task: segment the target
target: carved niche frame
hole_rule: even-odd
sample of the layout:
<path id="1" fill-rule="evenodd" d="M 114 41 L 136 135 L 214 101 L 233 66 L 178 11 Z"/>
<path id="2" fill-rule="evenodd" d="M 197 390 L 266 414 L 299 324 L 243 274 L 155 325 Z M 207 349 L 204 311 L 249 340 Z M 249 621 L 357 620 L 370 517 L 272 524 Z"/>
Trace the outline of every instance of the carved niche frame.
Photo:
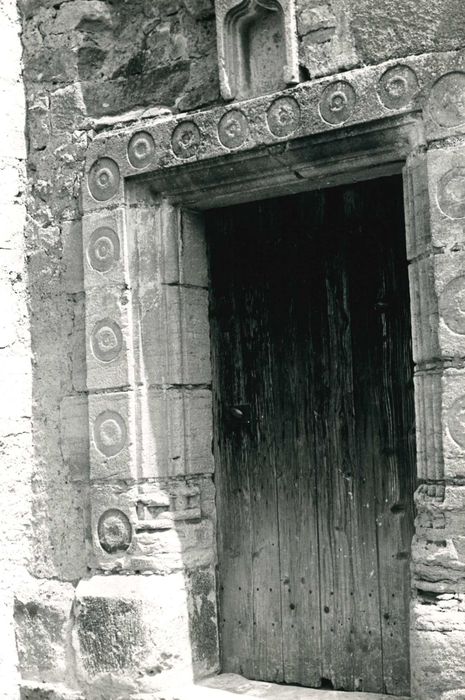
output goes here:
<path id="1" fill-rule="evenodd" d="M 95 571 L 164 571 L 163 556 L 139 541 L 141 502 L 170 522 L 208 517 L 202 512 L 201 479 L 211 479 L 214 468 L 211 452 L 211 380 L 209 364 L 208 279 L 203 232 L 203 210 L 221 206 L 398 173 L 404 178 L 407 254 L 410 275 L 417 439 L 418 502 L 444 498 L 444 488 L 465 473 L 465 371 L 453 358 L 464 357 L 465 316 L 459 299 L 465 292 L 465 236 L 463 222 L 465 215 L 465 154 L 458 144 L 465 131 L 465 54 L 454 52 L 411 57 L 299 84 L 281 92 L 193 113 L 155 118 L 97 135 L 89 146 L 82 195 L 84 222 L 83 234 L 86 302 L 87 382 L 89 407 L 91 523 L 90 568 Z M 204 565 L 215 565 L 214 515 L 208 514 L 213 525 L 203 544 Z M 435 541 L 434 524 L 417 523 L 416 540 Z M 413 582 L 421 578 L 421 566 L 416 569 L 414 552 Z M 177 498 L 170 492 L 184 484 Z M 169 289 L 175 296 L 163 301 Z"/>

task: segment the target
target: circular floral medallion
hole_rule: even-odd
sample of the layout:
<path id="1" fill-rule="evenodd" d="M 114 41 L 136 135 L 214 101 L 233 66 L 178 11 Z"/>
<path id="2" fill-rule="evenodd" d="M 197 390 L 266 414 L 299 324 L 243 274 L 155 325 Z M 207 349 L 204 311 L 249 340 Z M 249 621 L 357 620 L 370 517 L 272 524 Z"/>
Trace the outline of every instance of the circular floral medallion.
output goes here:
<path id="1" fill-rule="evenodd" d="M 133 167 L 139 169 L 148 166 L 152 161 L 155 151 L 155 144 L 153 138 L 148 132 L 141 131 L 133 135 L 128 144 L 128 160 Z"/>
<path id="2" fill-rule="evenodd" d="M 172 149 L 176 156 L 185 159 L 195 156 L 199 147 L 201 138 L 199 129 L 193 121 L 186 121 L 177 125 L 174 130 L 172 136 Z"/>
<path id="3" fill-rule="evenodd" d="M 465 167 L 458 167 L 450 170 L 442 176 L 438 184 L 438 190 L 437 194 L 438 204 L 442 212 L 450 218 L 455 219 L 465 218 Z"/>
<path id="4" fill-rule="evenodd" d="M 448 283 L 442 292 L 439 299 L 439 309 L 440 315 L 449 329 L 458 334 L 465 335 L 465 276 L 460 276 Z"/>
<path id="5" fill-rule="evenodd" d="M 457 71 L 449 73 L 439 78 L 433 86 L 429 98 L 428 106 L 432 118 L 439 126 L 446 127 L 451 127 L 465 124 L 465 73 Z"/>
<path id="6" fill-rule="evenodd" d="M 118 509 L 113 508 L 107 510 L 100 516 L 97 528 L 98 536 L 100 545 L 104 551 L 110 554 L 126 551 L 130 546 L 132 539 L 132 528 L 129 520 L 125 513 Z"/>
<path id="7" fill-rule="evenodd" d="M 417 76 L 411 68 L 405 65 L 397 65 L 384 72 L 379 81 L 378 88 L 378 95 L 380 100 L 383 105 L 390 109 L 399 109 L 409 104 L 418 91 L 419 87 Z"/>
<path id="8" fill-rule="evenodd" d="M 112 198 L 117 192 L 120 184 L 120 173 L 117 163 L 109 157 L 103 157 L 94 162 L 88 174 L 88 184 L 89 190 L 94 199 L 98 201 L 105 201 Z"/>
<path id="9" fill-rule="evenodd" d="M 270 106 L 267 112 L 267 120 L 268 126 L 272 134 L 278 137 L 286 137 L 292 134 L 298 128 L 300 121 L 300 109 L 299 105 L 295 99 L 291 97 L 284 96 L 276 99 Z"/>
<path id="10" fill-rule="evenodd" d="M 93 269 L 102 272 L 106 272 L 110 270 L 120 258 L 120 244 L 119 239 L 115 231 L 109 227 L 105 226 L 97 229 L 93 232 L 90 238 L 87 250 L 87 256 L 89 264 Z"/>
<path id="11" fill-rule="evenodd" d="M 337 81 L 327 86 L 322 94 L 319 105 L 320 114 L 323 120 L 330 124 L 342 124 L 350 117 L 356 101 L 356 94 L 354 88 L 347 81 Z"/>
<path id="12" fill-rule="evenodd" d="M 125 422 L 122 416 L 118 412 L 108 410 L 99 414 L 95 420 L 93 431 L 95 444 L 98 450 L 107 457 L 112 457 L 118 454 L 124 448 L 127 438 L 127 430 Z"/>
<path id="13" fill-rule="evenodd" d="M 459 397 L 453 404 L 449 410 L 448 415 L 447 423 L 450 435 L 453 439 L 460 447 L 465 448 L 465 397 Z"/>
<path id="14" fill-rule="evenodd" d="M 123 343 L 123 338 L 121 330 L 117 323 L 109 319 L 104 319 L 96 324 L 92 330 L 91 339 L 91 346 L 94 356 L 99 360 L 103 362 L 110 362 L 119 356 Z"/>
<path id="15" fill-rule="evenodd" d="M 232 149 L 240 147 L 248 137 L 249 131 L 248 121 L 245 115 L 241 111 L 233 109 L 223 115 L 218 126 L 218 136 L 223 146 Z"/>

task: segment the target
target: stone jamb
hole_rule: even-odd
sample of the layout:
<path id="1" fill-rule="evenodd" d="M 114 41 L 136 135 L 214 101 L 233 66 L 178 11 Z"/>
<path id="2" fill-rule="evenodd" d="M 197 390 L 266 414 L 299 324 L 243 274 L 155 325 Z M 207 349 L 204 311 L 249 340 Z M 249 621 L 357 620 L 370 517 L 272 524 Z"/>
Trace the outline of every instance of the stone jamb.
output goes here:
<path id="1" fill-rule="evenodd" d="M 423 614 L 426 593 L 440 609 L 444 596 L 465 596 L 465 538 L 460 530 L 460 518 L 465 516 L 465 319 L 462 301 L 464 296 L 465 198 L 461 194 L 465 184 L 465 53 L 453 52 L 412 57 L 301 84 L 284 92 L 191 114 L 163 117 L 99 135 L 89 147 L 83 193 L 90 452 L 91 530 L 89 565 L 94 573 L 165 573 L 204 571 L 214 580 L 215 550 L 211 441 L 211 398 L 207 302 L 208 284 L 202 209 L 403 171 L 412 319 L 419 488 L 416 494 L 418 514 L 412 552 L 412 695 L 423 700 L 465 686 L 465 676 L 448 674 L 433 691 L 424 657 L 435 650 L 434 631 Z M 196 678 L 219 668 L 216 643 L 207 660 L 192 659 Z M 215 594 L 210 611 L 216 640 Z"/>

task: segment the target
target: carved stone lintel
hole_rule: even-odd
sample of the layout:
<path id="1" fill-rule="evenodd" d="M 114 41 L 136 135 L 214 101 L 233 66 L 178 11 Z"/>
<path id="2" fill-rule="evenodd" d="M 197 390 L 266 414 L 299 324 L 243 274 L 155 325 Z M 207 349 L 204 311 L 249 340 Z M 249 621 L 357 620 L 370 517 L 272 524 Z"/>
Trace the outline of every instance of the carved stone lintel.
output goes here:
<path id="1" fill-rule="evenodd" d="M 294 0 L 216 0 L 216 14 L 221 95 L 226 99 L 243 98 L 265 93 L 292 84 L 299 82 L 297 35 Z M 276 70 L 280 73 L 281 84 L 267 85 L 266 80 L 258 82 L 254 75 L 253 65 L 268 65 L 273 73 L 273 62 L 275 62 L 274 71 L 276 81 Z M 260 39 L 260 30 L 269 36 L 280 37 L 280 41 L 273 48 Z M 267 22 L 270 22 L 277 31 L 267 32 Z M 276 65 L 276 61 L 282 60 L 282 66 Z"/>

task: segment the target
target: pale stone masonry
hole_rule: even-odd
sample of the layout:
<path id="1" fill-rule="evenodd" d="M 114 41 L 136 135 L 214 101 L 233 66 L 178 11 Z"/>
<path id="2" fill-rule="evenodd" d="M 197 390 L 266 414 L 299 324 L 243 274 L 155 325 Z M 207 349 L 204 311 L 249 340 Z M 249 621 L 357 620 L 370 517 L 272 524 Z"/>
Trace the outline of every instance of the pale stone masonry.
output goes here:
<path id="1" fill-rule="evenodd" d="M 217 692 L 191 684 L 220 670 L 216 597 L 216 536 L 207 260 L 204 229 L 204 209 L 403 172 L 412 319 L 417 442 L 416 533 L 412 544 L 411 693 L 418 700 L 463 700 L 465 696 L 465 274 L 465 5 L 453 0 L 408 0 L 402 4 L 384 0 L 277 0 L 263 3 L 213 0 L 61 0 L 4 0 L 0 6 L 2 119 L 1 124 L 0 365 L 2 397 L 0 412 L 2 563 L 0 574 L 0 696 L 10 700 L 127 700 L 219 697 L 237 687 L 237 678 L 218 681 Z M 244 685 L 245 691 L 260 693 L 260 686 Z M 264 24 L 276 38 L 271 46 Z"/>

